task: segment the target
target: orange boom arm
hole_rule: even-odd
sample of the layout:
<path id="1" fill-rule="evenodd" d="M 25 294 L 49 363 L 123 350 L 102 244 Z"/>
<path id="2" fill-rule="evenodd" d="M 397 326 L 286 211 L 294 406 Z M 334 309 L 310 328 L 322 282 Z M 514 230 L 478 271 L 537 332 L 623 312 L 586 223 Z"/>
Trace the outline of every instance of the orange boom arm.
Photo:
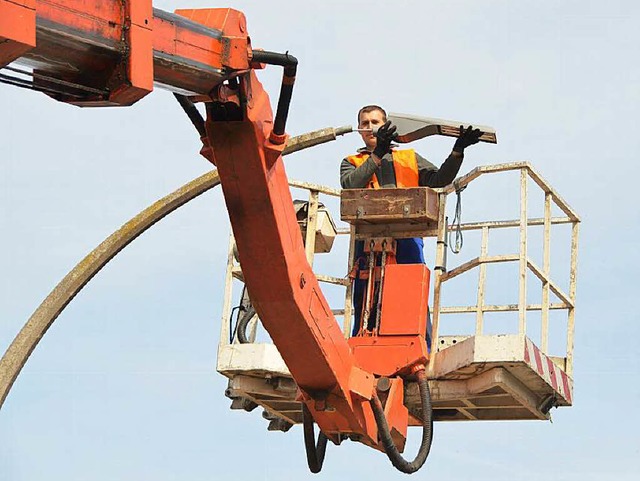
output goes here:
<path id="1" fill-rule="evenodd" d="M 414 308 L 411 312 L 405 303 L 386 302 L 380 334 L 346 342 L 306 257 L 282 159 L 287 138 L 285 127 L 298 62 L 292 56 L 252 50 L 243 13 L 230 9 L 179 10 L 174 14 L 152 8 L 151 0 L 0 0 L 0 55 L 0 82 L 41 91 L 57 100 L 80 106 L 129 106 L 144 97 L 157 85 L 174 92 L 198 129 L 204 145 L 202 154 L 217 166 L 251 300 L 300 389 L 299 398 L 327 437 L 338 444 L 346 435 L 377 449 L 404 448 L 409 415 L 403 403 L 403 375 L 416 375 L 426 385 L 424 366 L 429 356 L 424 338 L 428 273 L 424 267 L 395 266 L 389 271 L 388 292 L 403 292 L 404 278 L 417 278 Z M 264 63 L 284 66 L 284 74 L 276 116 L 272 114 L 269 98 L 253 71 Z M 202 118 L 192 102 L 205 102 L 208 120 Z"/>

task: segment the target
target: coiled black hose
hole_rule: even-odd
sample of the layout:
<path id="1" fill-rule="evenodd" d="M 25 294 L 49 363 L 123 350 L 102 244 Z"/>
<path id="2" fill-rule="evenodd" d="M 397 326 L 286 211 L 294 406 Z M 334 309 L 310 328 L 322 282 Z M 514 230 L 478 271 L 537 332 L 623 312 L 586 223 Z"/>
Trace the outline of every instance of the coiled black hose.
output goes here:
<path id="1" fill-rule="evenodd" d="M 313 423 L 314 424 L 313 418 L 307 406 L 303 403 L 302 407 L 303 411 L 303 428 L 305 449 L 309 468 L 312 473 L 316 474 L 321 471 L 325 455 L 328 438 L 320 431 L 316 445 Z"/>
<path id="2" fill-rule="evenodd" d="M 247 330 L 249 323 L 256 313 L 256 311 L 252 303 L 246 285 L 243 288 L 239 305 L 235 308 L 238 310 L 237 319 L 232 339 L 237 336 L 238 342 L 242 344 L 248 343 L 252 343 L 254 340 L 247 335 Z"/>
<path id="3" fill-rule="evenodd" d="M 400 471 L 407 474 L 411 474 L 419 470 L 424 464 L 429 454 L 432 442 L 433 434 L 433 417 L 431 399 L 426 372 L 422 370 L 417 373 L 422 407 L 423 427 L 423 431 L 421 444 L 418 453 L 413 461 L 408 461 L 403 458 L 394 443 L 384 414 L 384 410 L 381 402 L 376 392 L 371 400 L 371 405 L 378 429 L 380 439 L 387 455 L 393 465 Z"/>
<path id="4" fill-rule="evenodd" d="M 250 304 L 246 310 L 240 310 L 236 327 L 238 340 L 241 344 L 250 343 L 250 341 L 247 335 L 247 329 L 249 322 L 253 317 L 256 313 L 255 308 Z"/>

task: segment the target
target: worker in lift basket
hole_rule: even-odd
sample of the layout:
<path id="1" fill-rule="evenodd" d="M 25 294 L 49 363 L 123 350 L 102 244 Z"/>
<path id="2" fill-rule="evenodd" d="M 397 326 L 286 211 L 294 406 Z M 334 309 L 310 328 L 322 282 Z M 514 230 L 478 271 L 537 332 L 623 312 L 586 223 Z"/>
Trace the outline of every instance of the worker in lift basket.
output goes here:
<path id="1" fill-rule="evenodd" d="M 343 159 L 340 168 L 340 181 L 343 189 L 364 188 L 385 188 L 426 186 L 431 187 L 443 187 L 453 182 L 462 164 L 465 148 L 478 142 L 482 132 L 470 126 L 465 130 L 460 126 L 460 135 L 456 140 L 451 153 L 439 168 L 434 165 L 411 149 L 398 150 L 393 143 L 396 137 L 396 129 L 387 118 L 385 110 L 378 105 L 368 105 L 361 108 L 358 114 L 358 128 L 364 130 L 360 132 L 365 145 L 355 154 Z M 423 238 L 397 239 L 396 259 L 398 264 L 424 264 Z M 356 276 L 353 296 L 354 302 L 354 321 L 353 336 L 359 332 L 363 301 L 367 281 Z M 358 271 L 367 270 L 367 264 L 363 241 L 357 241 L 355 247 L 355 257 Z M 428 321 L 427 341 L 430 345 L 431 325 Z M 371 315 L 368 321 L 371 325 L 376 316 Z"/>

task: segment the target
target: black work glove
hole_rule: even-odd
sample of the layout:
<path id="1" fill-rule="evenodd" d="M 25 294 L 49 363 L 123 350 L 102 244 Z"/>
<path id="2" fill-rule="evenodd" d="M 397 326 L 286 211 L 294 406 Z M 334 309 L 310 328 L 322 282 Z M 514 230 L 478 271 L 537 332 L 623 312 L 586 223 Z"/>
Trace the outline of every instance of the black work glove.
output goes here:
<path id="1" fill-rule="evenodd" d="M 397 135 L 396 130 L 397 130 L 396 126 L 392 125 L 391 121 L 386 121 L 377 131 L 375 135 L 377 140 L 376 146 L 373 152 L 374 155 L 381 159 L 385 154 L 389 152 L 392 141 L 396 139 Z"/>
<path id="2" fill-rule="evenodd" d="M 455 143 L 453 147 L 453 151 L 462 154 L 465 148 L 471 145 L 478 143 L 480 137 L 483 133 L 478 129 L 474 129 L 471 125 L 464 129 L 463 125 L 460 125 L 459 130 L 459 136 Z"/>

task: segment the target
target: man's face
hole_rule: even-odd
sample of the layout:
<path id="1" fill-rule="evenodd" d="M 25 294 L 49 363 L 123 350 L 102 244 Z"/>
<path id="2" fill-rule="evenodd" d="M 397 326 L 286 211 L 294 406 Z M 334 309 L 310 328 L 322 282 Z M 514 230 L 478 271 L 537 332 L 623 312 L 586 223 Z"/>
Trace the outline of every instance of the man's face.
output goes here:
<path id="1" fill-rule="evenodd" d="M 378 110 L 372 110 L 374 111 L 361 113 L 360 115 L 358 129 L 371 129 L 382 126 L 385 122 L 384 116 L 382 112 Z M 372 151 L 376 146 L 377 140 L 373 132 L 359 132 L 367 148 Z"/>

